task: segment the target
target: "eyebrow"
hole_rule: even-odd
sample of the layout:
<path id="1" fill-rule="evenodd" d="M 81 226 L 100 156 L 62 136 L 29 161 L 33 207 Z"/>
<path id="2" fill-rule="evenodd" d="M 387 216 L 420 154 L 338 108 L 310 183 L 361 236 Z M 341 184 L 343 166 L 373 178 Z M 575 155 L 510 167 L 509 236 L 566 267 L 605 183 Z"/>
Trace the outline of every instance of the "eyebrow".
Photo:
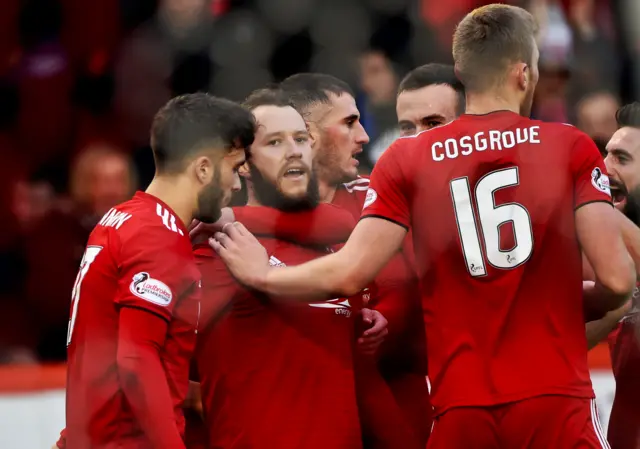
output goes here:
<path id="1" fill-rule="evenodd" d="M 346 122 L 350 121 L 354 121 L 359 120 L 360 116 L 359 115 L 354 113 L 344 118 L 345 123 Z"/>
<path id="2" fill-rule="evenodd" d="M 424 121 L 438 119 L 445 120 L 445 117 L 439 114 L 430 114 L 432 115 L 425 116 L 421 118 L 421 121 Z"/>
<path id="3" fill-rule="evenodd" d="M 626 150 L 618 148 L 614 148 L 610 149 L 607 148 L 606 150 L 608 154 L 621 155 L 627 156 L 631 158 L 633 158 L 633 156 Z"/>
<path id="4" fill-rule="evenodd" d="M 404 126 L 411 127 L 415 127 L 415 124 L 412 122 L 408 120 L 402 120 L 398 122 L 398 126 L 402 127 Z"/>

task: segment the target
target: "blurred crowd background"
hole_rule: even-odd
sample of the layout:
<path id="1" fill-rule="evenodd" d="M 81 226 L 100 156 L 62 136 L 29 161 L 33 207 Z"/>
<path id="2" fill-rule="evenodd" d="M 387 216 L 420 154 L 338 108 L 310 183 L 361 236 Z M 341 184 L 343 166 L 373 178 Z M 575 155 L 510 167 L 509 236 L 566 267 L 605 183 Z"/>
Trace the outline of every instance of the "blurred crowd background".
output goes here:
<path id="1" fill-rule="evenodd" d="M 450 63 L 451 34 L 456 23 L 467 11 L 491 1 L 472 0 L 0 0 L 0 308 L 3 315 L 0 330 L 0 364 L 64 360 L 71 289 L 88 234 L 98 220 L 110 207 L 128 198 L 135 189 L 144 189 L 154 174 L 153 160 L 148 145 L 148 132 L 153 113 L 173 95 L 202 90 L 240 101 L 252 90 L 298 72 L 311 71 L 329 73 L 347 81 L 355 89 L 363 124 L 372 140 L 361 156 L 365 173 L 375 164 L 375 155 L 397 135 L 395 109 L 397 83 L 408 70 L 428 62 Z M 534 117 L 546 120 L 574 123 L 603 145 L 616 128 L 614 113 L 619 104 L 636 98 L 640 90 L 640 2 L 636 0 L 535 0 L 509 2 L 529 8 L 540 22 L 541 76 L 535 101 Z"/>

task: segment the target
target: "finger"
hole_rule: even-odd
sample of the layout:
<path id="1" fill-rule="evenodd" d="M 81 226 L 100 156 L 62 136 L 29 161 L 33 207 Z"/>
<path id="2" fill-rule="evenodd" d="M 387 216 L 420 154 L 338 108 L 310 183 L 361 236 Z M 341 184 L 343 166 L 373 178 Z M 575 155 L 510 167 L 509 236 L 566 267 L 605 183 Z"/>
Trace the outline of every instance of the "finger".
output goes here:
<path id="1" fill-rule="evenodd" d="M 189 225 L 188 229 L 190 232 L 196 228 L 201 223 L 199 220 L 195 219 L 193 219 Z"/>
<path id="2" fill-rule="evenodd" d="M 243 236 L 252 235 L 246 228 L 242 223 L 235 221 L 237 222 L 233 222 L 233 225 L 239 234 Z"/>
<path id="3" fill-rule="evenodd" d="M 214 238 L 209 238 L 208 242 L 210 247 L 218 254 L 222 257 L 224 253 L 226 250 L 222 244 L 217 240 Z"/>
<path id="4" fill-rule="evenodd" d="M 361 313 L 362 319 L 365 323 L 370 324 L 372 323 L 374 318 L 374 314 L 373 310 L 366 308 L 362 308 Z"/>
<path id="5" fill-rule="evenodd" d="M 189 229 L 189 235 L 192 240 L 195 236 L 196 236 L 202 233 L 203 229 L 203 224 L 200 222 L 195 223 L 195 225 L 192 221 L 192 224 Z M 193 221 L 196 222 L 196 220 Z"/>

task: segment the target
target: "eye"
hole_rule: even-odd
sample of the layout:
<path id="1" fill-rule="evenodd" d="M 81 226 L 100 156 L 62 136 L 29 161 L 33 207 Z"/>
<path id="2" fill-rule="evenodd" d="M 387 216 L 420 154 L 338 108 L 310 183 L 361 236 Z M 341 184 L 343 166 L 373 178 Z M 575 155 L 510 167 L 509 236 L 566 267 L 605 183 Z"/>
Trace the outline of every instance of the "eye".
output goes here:
<path id="1" fill-rule="evenodd" d="M 269 146 L 276 146 L 280 144 L 281 142 L 281 140 L 279 139 L 272 139 L 274 140 L 270 140 L 268 143 Z"/>
<path id="2" fill-rule="evenodd" d="M 302 136 L 300 137 L 296 137 L 295 140 L 298 143 L 305 143 L 309 141 L 309 137 L 307 136 Z"/>
<path id="3" fill-rule="evenodd" d="M 426 128 L 429 129 L 437 127 L 442 125 L 442 122 L 437 120 L 430 120 L 426 122 Z"/>

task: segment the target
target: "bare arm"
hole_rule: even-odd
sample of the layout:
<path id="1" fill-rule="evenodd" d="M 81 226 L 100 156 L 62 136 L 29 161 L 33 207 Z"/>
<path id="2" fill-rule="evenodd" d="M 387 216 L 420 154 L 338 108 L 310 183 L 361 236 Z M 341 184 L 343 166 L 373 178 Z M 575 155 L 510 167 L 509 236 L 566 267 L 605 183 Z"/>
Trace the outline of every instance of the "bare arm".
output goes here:
<path id="1" fill-rule="evenodd" d="M 367 285 L 401 247 L 406 231 L 404 227 L 385 219 L 369 217 L 359 222 L 345 245 L 340 251 L 295 267 L 285 267 L 271 268 L 268 264 L 268 255 L 256 239 L 239 222 L 225 228 L 226 233 L 217 233 L 210 243 L 227 265 L 231 272 L 240 282 L 274 296 L 296 297 L 305 300 L 312 298 L 327 298 L 333 295 L 351 296 Z"/>
<path id="2" fill-rule="evenodd" d="M 610 205 L 603 202 L 592 202 L 579 207 L 575 213 L 577 235 L 585 255 L 595 274 L 596 280 L 593 286 L 584 290 L 584 299 L 592 310 L 600 310 L 604 313 L 621 307 L 631 295 L 636 281 L 636 271 L 632 260 L 622 238 L 614 209 Z"/>

